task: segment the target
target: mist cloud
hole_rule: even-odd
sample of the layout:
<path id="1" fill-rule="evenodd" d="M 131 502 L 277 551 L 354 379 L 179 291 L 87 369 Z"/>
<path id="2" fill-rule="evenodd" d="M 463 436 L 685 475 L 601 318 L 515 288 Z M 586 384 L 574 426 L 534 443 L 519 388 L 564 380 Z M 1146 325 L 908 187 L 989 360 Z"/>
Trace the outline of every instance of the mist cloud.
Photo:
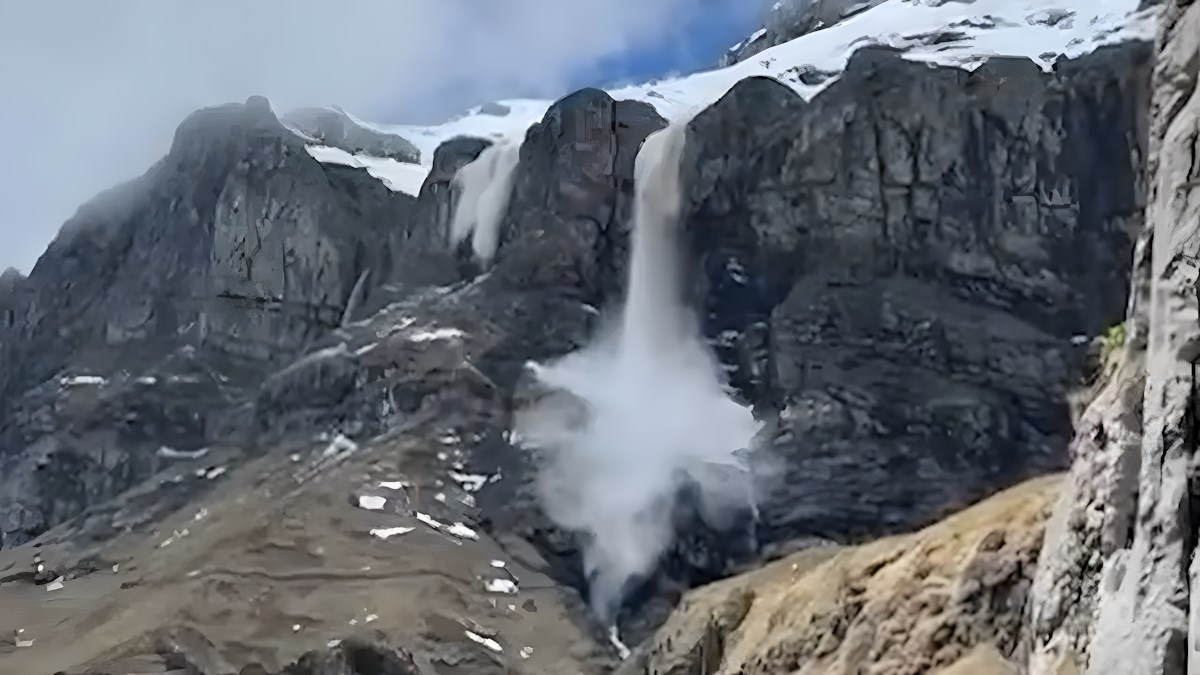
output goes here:
<path id="1" fill-rule="evenodd" d="M 699 4 L 734 6 L 741 0 L 363 0 L 348 3 L 329 0 L 146 0 L 8 0 L 0 5 L 0 126 L 4 131 L 4 162 L 0 175 L 0 265 L 28 270 L 62 223 L 83 202 L 104 188 L 138 175 L 167 150 L 176 124 L 198 107 L 266 95 L 279 112 L 298 106 L 337 104 L 365 118 L 393 117 L 396 109 L 416 115 L 447 112 L 445 107 L 519 95 L 554 98 L 565 93 L 570 77 L 605 57 L 648 45 L 686 40 L 681 14 Z"/>
<path id="2" fill-rule="evenodd" d="M 677 256 L 680 201 L 679 163 L 685 146 L 686 126 L 680 123 L 649 137 L 638 154 L 635 172 L 636 193 L 629 285 L 619 325 L 601 333 L 595 343 L 548 365 L 531 364 L 532 373 L 552 393 L 519 412 L 515 429 L 520 443 L 543 453 L 538 463 L 539 495 L 546 514 L 559 525 L 584 535 L 584 567 L 590 583 L 590 601 L 600 620 L 613 621 L 630 585 L 652 572 L 675 536 L 672 513 L 681 488 L 688 484 L 699 490 L 701 516 L 712 526 L 728 525 L 732 511 L 754 507 L 752 475 L 737 453 L 748 450 L 760 426 L 749 409 L 732 400 L 723 389 L 717 365 L 682 300 Z"/>

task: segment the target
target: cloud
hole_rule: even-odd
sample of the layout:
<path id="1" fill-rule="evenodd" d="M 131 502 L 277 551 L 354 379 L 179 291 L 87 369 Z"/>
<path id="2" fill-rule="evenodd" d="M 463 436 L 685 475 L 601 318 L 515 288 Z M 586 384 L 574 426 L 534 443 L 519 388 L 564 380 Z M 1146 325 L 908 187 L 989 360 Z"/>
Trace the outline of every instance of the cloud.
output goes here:
<path id="1" fill-rule="evenodd" d="M 573 75 L 612 55 L 664 41 L 685 39 L 684 14 L 738 4 L 738 0 L 327 0 L 157 0 L 151 1 L 9 0 L 0 4 L 0 128 L 4 129 L 4 163 L 0 175 L 0 268 L 11 265 L 28 270 L 62 223 L 82 203 L 101 190 L 139 174 L 167 150 L 176 124 L 198 107 L 266 95 L 279 112 L 302 105 L 338 104 L 366 118 L 388 115 L 397 105 L 415 115 L 446 111 L 446 106 L 517 95 L 555 97 L 563 94 Z"/>

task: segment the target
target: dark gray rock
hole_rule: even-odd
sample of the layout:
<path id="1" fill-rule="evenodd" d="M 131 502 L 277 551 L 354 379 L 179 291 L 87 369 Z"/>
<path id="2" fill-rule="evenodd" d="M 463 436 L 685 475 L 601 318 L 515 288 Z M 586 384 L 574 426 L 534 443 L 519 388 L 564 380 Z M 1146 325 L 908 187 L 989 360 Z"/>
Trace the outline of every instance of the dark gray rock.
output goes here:
<path id="1" fill-rule="evenodd" d="M 432 284 L 446 284 L 460 279 L 463 275 L 456 252 L 449 249 L 450 229 L 454 208 L 461 195 L 454 182 L 455 175 L 464 166 L 475 160 L 493 142 L 483 139 L 461 136 L 444 141 L 435 150 L 430 171 L 419 192 L 418 203 L 414 216 L 391 234 L 391 247 L 400 255 L 396 277 L 412 288 Z"/>
<path id="2" fill-rule="evenodd" d="M 206 445 L 224 425 L 208 421 L 261 383 L 260 376 L 276 364 L 285 364 L 342 321 L 353 288 L 366 275 L 358 293 L 366 299 L 394 273 L 388 235 L 412 214 L 413 198 L 392 192 L 361 170 L 319 164 L 305 152 L 304 141 L 281 125 L 264 98 L 255 97 L 246 102 L 199 110 L 180 125 L 169 153 L 143 176 L 99 195 L 68 221 L 0 316 L 0 459 L 7 467 L 0 509 L 1 535 L 10 542 L 29 536 L 133 485 L 155 467 L 143 454 L 155 452 L 159 444 Z M 103 418 L 124 408 L 99 406 L 87 422 L 76 420 L 60 400 L 58 378 L 92 373 L 113 382 L 147 375 L 185 345 L 201 370 L 230 379 L 212 396 L 151 399 L 145 405 L 185 406 L 200 423 L 173 440 L 154 422 L 157 414 Z M 56 456 L 54 471 L 35 473 L 15 469 L 47 453 Z M 73 432 L 81 424 L 108 439 L 103 441 Z M 39 495 L 65 494 L 44 505 Z M 146 438 L 143 442 L 129 442 L 126 433 Z M 78 489 L 58 486 L 60 478 Z"/>
<path id="3" fill-rule="evenodd" d="M 705 329 L 742 394 L 763 410 L 780 410 L 780 432 L 770 453 L 786 465 L 762 508 L 766 541 L 816 534 L 840 537 L 911 528 L 1024 477 L 1064 467 L 1071 429 L 1065 394 L 1076 380 L 1086 345 L 1072 346 L 1073 335 L 1096 335 L 1120 319 L 1125 306 L 1133 237 L 1141 219 L 1140 176 L 1147 45 L 1130 44 L 1100 51 L 1046 76 L 1027 60 L 995 59 L 973 73 L 906 62 L 884 49 L 858 51 L 843 78 L 807 104 L 770 79 L 747 79 L 691 122 L 684 169 L 689 204 L 685 211 Z"/>
<path id="4" fill-rule="evenodd" d="M 583 89 L 559 100 L 548 110 L 542 121 L 529 129 L 522 149 L 507 217 L 504 222 L 500 254 L 493 273 L 510 286 L 524 288 L 559 286 L 577 289 L 582 300 L 600 304 L 605 298 L 618 299 L 624 267 L 627 249 L 629 220 L 632 211 L 634 158 L 644 138 L 667 124 L 648 104 L 629 101 L 618 102 L 599 89 Z"/>

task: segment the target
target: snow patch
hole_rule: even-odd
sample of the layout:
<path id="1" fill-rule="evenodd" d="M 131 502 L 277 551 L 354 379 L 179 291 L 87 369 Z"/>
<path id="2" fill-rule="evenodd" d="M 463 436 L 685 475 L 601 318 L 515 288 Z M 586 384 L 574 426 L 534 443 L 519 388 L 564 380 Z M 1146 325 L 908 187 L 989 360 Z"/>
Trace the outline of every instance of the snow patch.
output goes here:
<path id="1" fill-rule="evenodd" d="M 465 634 L 467 638 L 479 644 L 496 653 L 503 653 L 503 648 L 496 641 L 490 638 L 486 638 L 470 630 L 466 630 Z"/>
<path id="2" fill-rule="evenodd" d="M 366 510 L 382 510 L 386 505 L 386 499 L 382 497 L 370 495 L 359 495 L 357 502 L 359 507 Z"/>
<path id="3" fill-rule="evenodd" d="M 515 594 L 519 591 L 516 583 L 509 579 L 490 579 L 485 582 L 485 590 L 490 593 L 507 594 Z"/>
<path id="4" fill-rule="evenodd" d="M 398 527 L 384 528 L 379 528 L 371 529 L 369 533 L 374 536 L 384 540 L 388 539 L 390 537 L 406 534 L 416 529 L 412 527 L 408 527 L 396 526 Z"/>
<path id="5" fill-rule="evenodd" d="M 647 102 L 672 122 L 689 118 L 724 95 L 735 83 L 750 76 L 773 76 L 808 100 L 837 77 L 812 85 L 801 81 L 797 70 L 807 66 L 820 71 L 840 72 L 856 49 L 869 44 L 888 45 L 906 50 L 905 58 L 974 70 L 991 56 L 1025 56 L 1048 72 L 1058 54 L 1074 59 L 1101 46 L 1131 39 L 1154 40 L 1157 10 L 1138 11 L 1139 0 L 976 0 L 969 2 L 918 3 L 911 0 L 889 0 L 829 26 L 762 51 L 757 58 L 721 68 L 651 83 L 608 89 L 608 93 L 617 100 L 627 99 Z M 400 134 L 418 146 L 424 163 L 432 162 L 433 151 L 441 142 L 458 135 L 492 139 L 520 139 L 528 128 L 542 118 L 553 101 L 538 99 L 509 99 L 496 102 L 509 109 L 508 115 L 467 114 L 436 126 L 361 124 L 376 131 Z M 1030 25 L 1025 19 L 1033 14 L 1074 12 L 1071 22 Z M 961 33 L 962 38 L 951 45 L 935 43 L 936 36 L 949 30 Z"/>
<path id="6" fill-rule="evenodd" d="M 466 335 L 464 331 L 456 328 L 435 328 L 437 329 L 417 331 L 408 336 L 408 340 L 412 342 L 426 342 L 440 340 L 450 340 L 464 337 Z"/>
<path id="7" fill-rule="evenodd" d="M 476 492 L 489 482 L 490 476 L 479 474 L 467 474 L 449 470 L 448 474 L 451 479 L 460 484 L 463 489 L 470 493 Z"/>
<path id="8" fill-rule="evenodd" d="M 65 387 L 74 386 L 101 386 L 106 384 L 106 379 L 98 376 L 84 375 L 76 375 L 74 376 L 67 376 L 60 378 L 60 385 Z"/>
<path id="9" fill-rule="evenodd" d="M 193 451 L 184 451 L 176 450 L 167 446 L 161 446 L 156 453 L 157 456 L 166 459 L 191 460 L 199 459 L 208 454 L 209 448 L 203 448 Z"/>
<path id="10" fill-rule="evenodd" d="M 416 197 L 428 174 L 428 168 L 422 165 L 403 162 L 390 158 L 375 157 L 363 154 L 353 154 L 339 148 L 320 145 L 306 145 L 306 151 L 316 160 L 324 164 L 333 164 L 365 169 L 369 175 L 378 179 L 389 189 L 395 192 L 400 192 Z"/>

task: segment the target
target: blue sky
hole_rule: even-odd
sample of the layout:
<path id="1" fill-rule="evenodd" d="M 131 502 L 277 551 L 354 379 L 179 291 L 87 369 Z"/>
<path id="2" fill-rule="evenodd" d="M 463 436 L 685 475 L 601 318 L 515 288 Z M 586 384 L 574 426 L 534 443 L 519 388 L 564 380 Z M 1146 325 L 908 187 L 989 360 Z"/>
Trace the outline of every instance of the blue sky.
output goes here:
<path id="1" fill-rule="evenodd" d="M 550 93 L 533 87 L 511 89 L 498 98 L 554 98 L 580 88 L 625 83 L 640 83 L 677 73 L 688 73 L 714 67 L 722 53 L 754 31 L 759 26 L 760 4 L 757 0 L 684 0 L 685 8 L 665 27 L 625 48 L 573 69 L 562 91 Z M 489 100 L 471 91 L 475 88 L 459 82 L 445 82 L 438 90 L 438 94 L 420 102 L 406 105 L 401 95 L 395 103 L 377 111 L 373 118 L 379 122 L 435 123 Z M 649 4 L 664 0 L 643 0 Z"/>
<path id="2" fill-rule="evenodd" d="M 593 68 L 580 73 L 573 85 L 581 86 L 627 80 L 641 82 L 673 72 L 690 72 L 715 66 L 720 55 L 755 29 L 759 14 L 756 2 L 733 3 L 708 0 L 698 0 L 691 5 L 689 13 L 683 17 L 675 34 L 665 34 L 660 38 L 620 54 L 601 59 Z"/>

